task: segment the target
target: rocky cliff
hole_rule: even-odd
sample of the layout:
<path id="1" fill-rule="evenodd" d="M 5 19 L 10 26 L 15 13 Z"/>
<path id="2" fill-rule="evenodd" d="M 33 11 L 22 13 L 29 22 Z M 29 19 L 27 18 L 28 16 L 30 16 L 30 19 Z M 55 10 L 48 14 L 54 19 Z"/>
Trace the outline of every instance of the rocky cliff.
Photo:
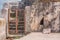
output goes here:
<path id="1" fill-rule="evenodd" d="M 42 29 L 49 28 L 54 32 L 59 32 L 60 30 L 60 24 L 59 26 L 60 22 L 59 23 L 60 20 L 59 15 L 60 17 L 59 13 L 60 15 L 60 2 L 41 2 L 38 0 L 37 0 L 29 7 L 31 8 L 30 15 L 31 13 L 29 20 L 30 18 L 30 23 L 29 21 L 31 28 L 31 30 L 34 31 L 41 31 Z M 41 23 L 42 22 L 44 23 Z"/>

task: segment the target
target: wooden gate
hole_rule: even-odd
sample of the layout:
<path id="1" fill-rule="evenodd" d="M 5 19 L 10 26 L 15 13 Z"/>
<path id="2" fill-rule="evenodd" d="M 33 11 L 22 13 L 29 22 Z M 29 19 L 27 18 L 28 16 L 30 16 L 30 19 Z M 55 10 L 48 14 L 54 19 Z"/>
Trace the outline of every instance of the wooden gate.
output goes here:
<path id="1" fill-rule="evenodd" d="M 8 33 L 11 34 L 23 34 L 25 31 L 25 20 L 24 16 L 25 18 L 24 9 L 9 9 L 8 12 Z"/>

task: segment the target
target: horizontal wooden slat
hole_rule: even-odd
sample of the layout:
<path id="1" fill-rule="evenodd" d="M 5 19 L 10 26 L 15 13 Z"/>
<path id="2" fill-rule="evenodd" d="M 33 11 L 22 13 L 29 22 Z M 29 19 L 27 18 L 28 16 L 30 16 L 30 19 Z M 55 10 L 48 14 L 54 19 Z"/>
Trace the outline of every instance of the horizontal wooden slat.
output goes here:
<path id="1" fill-rule="evenodd" d="M 16 14 L 15 17 L 16 15 L 16 19 L 12 20 L 10 20 L 10 18 L 11 14 L 9 17 L 9 33 L 12 34 L 18 34 L 19 32 L 19 34 L 24 32 L 24 14 L 17 15 L 19 14 L 17 9 L 15 10 Z M 21 9 L 20 12 L 22 11 Z M 13 10 L 14 10 L 14 9 L 13 8 Z M 12 13 L 13 13 L 13 12 L 12 11 Z M 10 14 L 10 13 L 9 12 L 9 14 Z M 21 16 L 20 17 L 20 15 L 21 15 Z"/>

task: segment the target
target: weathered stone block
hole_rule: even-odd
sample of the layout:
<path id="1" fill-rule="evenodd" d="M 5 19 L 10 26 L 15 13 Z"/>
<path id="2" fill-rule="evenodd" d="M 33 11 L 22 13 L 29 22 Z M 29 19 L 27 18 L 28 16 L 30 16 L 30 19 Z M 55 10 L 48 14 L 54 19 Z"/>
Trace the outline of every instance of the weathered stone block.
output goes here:
<path id="1" fill-rule="evenodd" d="M 47 34 L 51 33 L 51 28 L 45 28 L 47 29 L 43 29 L 43 33 Z"/>

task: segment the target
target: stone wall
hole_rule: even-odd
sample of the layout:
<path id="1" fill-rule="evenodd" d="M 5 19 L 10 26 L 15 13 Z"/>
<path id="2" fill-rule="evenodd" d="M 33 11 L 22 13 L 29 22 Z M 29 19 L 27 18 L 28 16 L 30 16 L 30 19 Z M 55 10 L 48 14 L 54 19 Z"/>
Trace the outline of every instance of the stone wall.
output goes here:
<path id="1" fill-rule="evenodd" d="M 60 31 L 60 25 L 59 25 L 60 24 L 60 19 L 59 19 L 60 16 L 59 14 L 60 14 L 60 2 L 40 2 L 38 0 L 36 2 L 33 3 L 33 5 L 30 6 L 31 8 L 30 8 L 30 12 L 28 13 L 30 17 L 29 20 L 30 20 L 29 24 L 31 28 L 31 31 L 39 31 L 45 29 L 45 28 L 50 28 L 53 32 L 59 32 Z M 43 18 L 43 24 L 42 25 L 40 23 Z M 29 13 L 31 13 L 29 14 Z M 30 15 L 30 14 L 32 14 Z M 26 15 L 27 15 L 27 14 Z M 28 16 L 27 17 L 28 17 Z M 27 27 L 28 27 L 28 26 Z"/>
<path id="2" fill-rule="evenodd" d="M 30 6 L 26 6 L 25 9 L 25 31 L 27 32 L 31 32 L 30 20 L 30 14 L 31 16 L 30 11 L 31 13 L 31 7 Z"/>

